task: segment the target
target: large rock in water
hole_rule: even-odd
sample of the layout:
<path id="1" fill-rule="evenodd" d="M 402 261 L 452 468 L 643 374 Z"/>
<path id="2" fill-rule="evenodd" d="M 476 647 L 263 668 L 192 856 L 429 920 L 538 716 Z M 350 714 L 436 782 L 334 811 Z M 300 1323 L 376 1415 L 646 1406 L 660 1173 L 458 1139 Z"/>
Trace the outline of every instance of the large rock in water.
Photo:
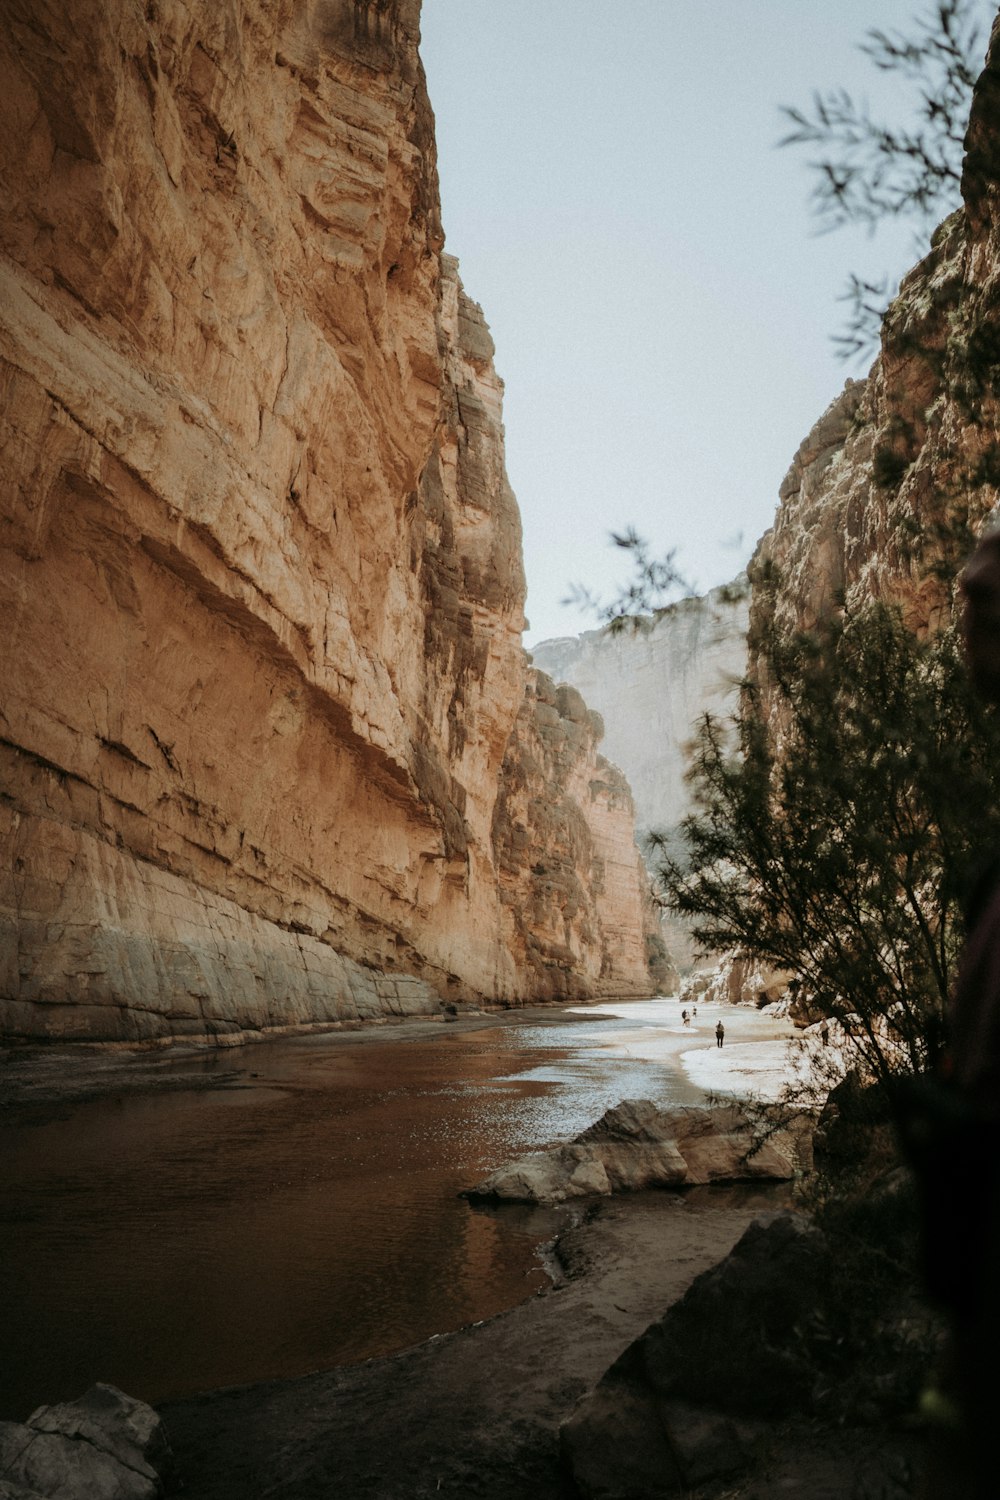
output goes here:
<path id="1" fill-rule="evenodd" d="M 172 1471 L 172 1455 L 159 1417 L 152 1408 L 109 1385 L 97 1383 L 77 1401 L 41 1407 L 30 1416 L 26 1424 L 0 1422 L 0 1500 L 28 1500 L 33 1494 L 51 1500 L 154 1500 L 165 1493 L 165 1483 Z"/>
<path id="2" fill-rule="evenodd" d="M 473 1198 L 535 1202 L 560 1202 L 572 1198 L 657 1187 L 675 1187 L 748 1179 L 789 1180 L 795 1175 L 802 1151 L 808 1149 L 809 1124 L 804 1120 L 768 1132 L 739 1105 L 710 1108 L 684 1107 L 662 1110 L 647 1100 L 623 1101 L 568 1144 L 529 1155 L 497 1171 L 469 1192 Z"/>
<path id="3" fill-rule="evenodd" d="M 524 590 L 518 510 L 505 473 L 500 384 L 486 322 L 442 250 L 433 123 L 417 49 L 420 0 L 337 0 L 278 8 L 264 0 L 136 5 L 127 0 L 11 1 L 0 20 L 3 200 L 0 204 L 0 593 L 5 645 L 0 657 L 0 1035 L 118 1041 L 229 1035 L 393 1014 L 436 1013 L 440 1004 L 649 994 L 644 935 L 653 928 L 634 848 L 630 798 L 597 752 L 597 730 L 531 671 L 521 644 Z M 546 778 L 557 760 L 556 818 Z"/>

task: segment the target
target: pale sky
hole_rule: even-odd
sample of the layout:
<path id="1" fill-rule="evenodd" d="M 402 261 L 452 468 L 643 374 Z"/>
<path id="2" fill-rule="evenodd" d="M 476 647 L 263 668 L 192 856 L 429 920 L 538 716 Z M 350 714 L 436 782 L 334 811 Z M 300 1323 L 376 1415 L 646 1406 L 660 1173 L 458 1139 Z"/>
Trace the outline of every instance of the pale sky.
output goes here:
<path id="1" fill-rule="evenodd" d="M 421 49 L 436 117 L 446 249 L 458 257 L 466 290 L 483 308 L 496 344 L 496 366 L 505 383 L 506 464 L 522 513 L 528 589 L 526 643 L 595 627 L 596 620 L 560 603 L 575 581 L 608 596 L 629 569 L 608 543 L 609 531 L 633 525 L 661 550 L 676 546 L 680 565 L 699 591 L 734 577 L 773 518 L 778 488 L 801 439 L 857 368 L 838 361 L 830 340 L 845 315 L 837 300 L 851 269 L 874 278 L 912 263 L 910 231 L 817 235 L 806 204 L 810 185 L 803 152 L 774 146 L 784 131 L 779 104 L 807 105 L 813 90 L 844 86 L 875 104 L 900 86 L 877 72 L 857 49 L 868 28 L 904 29 L 932 7 L 915 0 L 578 0 L 424 0 Z M 994 6 L 983 0 L 984 42 Z"/>

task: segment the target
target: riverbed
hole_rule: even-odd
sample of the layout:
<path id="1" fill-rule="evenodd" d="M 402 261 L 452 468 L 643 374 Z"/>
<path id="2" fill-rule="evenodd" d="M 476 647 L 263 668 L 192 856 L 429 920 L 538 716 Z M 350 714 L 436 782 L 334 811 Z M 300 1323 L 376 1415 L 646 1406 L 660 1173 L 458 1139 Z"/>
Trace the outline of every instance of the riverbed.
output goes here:
<path id="1" fill-rule="evenodd" d="M 659 1104 L 700 1102 L 707 1090 L 743 1092 L 756 1075 L 771 1089 L 787 1065 L 789 1027 L 747 1010 L 703 1006 L 687 1026 L 676 1000 L 461 1019 L 271 1042 L 233 1051 L 158 1056 L 155 1060 L 106 1059 L 55 1075 L 52 1054 L 39 1064 L 51 1087 L 23 1093 L 0 1132 L 0 1230 L 5 1248 L 0 1308 L 6 1339 L 0 1379 L 0 1418 L 22 1419 L 35 1403 L 74 1396 L 97 1377 L 155 1403 L 211 1388 L 290 1377 L 394 1352 L 512 1307 L 549 1285 L 545 1246 L 567 1223 L 566 1211 L 472 1209 L 458 1194 L 513 1156 L 572 1136 L 625 1096 L 650 1098 Z M 713 1026 L 723 1013 L 727 1046 L 716 1049 Z"/>

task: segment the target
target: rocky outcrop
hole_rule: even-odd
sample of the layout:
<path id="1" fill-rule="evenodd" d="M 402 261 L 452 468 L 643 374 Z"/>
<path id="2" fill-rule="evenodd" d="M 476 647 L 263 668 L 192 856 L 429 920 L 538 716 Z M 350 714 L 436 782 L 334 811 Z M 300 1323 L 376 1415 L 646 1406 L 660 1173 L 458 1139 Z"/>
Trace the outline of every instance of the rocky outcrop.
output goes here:
<path id="1" fill-rule="evenodd" d="M 686 1294 L 615 1362 L 561 1430 L 563 1457 L 581 1495 L 598 1500 L 629 1500 L 633 1496 L 663 1497 L 686 1493 L 693 1486 L 743 1468 L 751 1458 L 753 1433 L 745 1419 L 786 1417 L 819 1405 L 822 1376 L 815 1357 L 823 1337 L 822 1312 L 829 1305 L 833 1258 L 824 1236 L 799 1216 L 778 1213 L 753 1222 L 729 1256 L 694 1282 Z"/>
<path id="2" fill-rule="evenodd" d="M 792 1120 L 778 1128 L 765 1128 L 738 1105 L 708 1108 L 686 1107 L 664 1110 L 645 1100 L 627 1100 L 607 1111 L 601 1119 L 564 1146 L 533 1153 L 497 1171 L 468 1194 L 477 1199 L 553 1203 L 575 1198 L 656 1187 L 677 1187 L 747 1179 L 788 1180 L 795 1176 L 797 1164 L 808 1154 L 809 1121 L 805 1118 Z"/>
<path id="3" fill-rule="evenodd" d="M 622 838 L 622 828 L 635 825 L 629 784 L 619 769 L 597 753 L 603 723 L 572 687 L 554 685 L 542 672 L 531 673 L 526 697 L 504 761 L 494 817 L 493 842 L 499 872 L 505 939 L 522 973 L 530 975 L 532 993 L 545 999 L 571 999 L 598 994 L 608 982 L 648 994 L 650 978 L 659 990 L 671 986 L 675 977 L 667 959 L 638 849 Z"/>
<path id="4" fill-rule="evenodd" d="M 913 1412 L 941 1347 L 940 1323 L 915 1294 L 910 1268 L 916 1235 L 912 1189 L 906 1174 L 896 1167 L 867 1181 L 816 1220 L 788 1212 L 765 1214 L 750 1224 L 727 1257 L 693 1281 L 686 1292 L 617 1359 L 560 1430 L 563 1457 L 577 1491 L 589 1500 L 618 1500 L 686 1494 L 699 1485 L 752 1465 L 751 1493 L 813 1495 L 896 1492 L 874 1457 L 886 1443 L 886 1433 Z M 810 1440 L 825 1428 L 832 1448 L 843 1453 L 846 1435 L 859 1442 L 855 1472 L 837 1473 L 814 1459 L 801 1468 L 791 1455 L 809 1453 Z M 789 1456 L 772 1469 L 776 1429 L 789 1444 Z"/>
<path id="5" fill-rule="evenodd" d="M 39 1408 L 24 1423 L 0 1422 L 0 1495 L 5 1500 L 51 1497 L 55 1500 L 155 1500 L 164 1494 L 173 1469 L 172 1455 L 160 1418 L 150 1407 L 109 1385 L 98 1383 L 77 1400 Z"/>
<path id="6" fill-rule="evenodd" d="M 1000 501 L 1000 447 L 997 442 L 1000 296 L 1000 232 L 996 187 L 1000 141 L 996 100 L 1000 91 L 1000 51 L 995 40 L 973 98 L 962 184 L 963 204 L 936 231 L 929 254 L 906 276 L 882 326 L 880 353 L 865 383 L 851 380 L 803 443 L 781 488 L 775 524 L 760 544 L 749 572 L 753 586 L 752 637 L 770 622 L 808 627 L 841 601 L 875 597 L 897 601 L 914 630 L 933 629 L 951 614 L 963 526 L 975 533 Z"/>
<path id="7" fill-rule="evenodd" d="M 922 636 L 954 621 L 957 601 L 956 577 L 975 539 L 1000 505 L 1000 223 L 996 186 L 1000 155 L 1000 46 L 996 31 L 986 67 L 974 91 L 962 181 L 963 204 L 935 232 L 928 255 L 906 276 L 882 324 L 880 351 L 865 382 L 849 381 L 803 442 L 782 485 L 774 525 L 761 541 L 748 569 L 752 591 L 749 634 L 749 669 L 780 754 L 782 706 L 772 692 L 760 645 L 770 632 L 812 628 L 838 611 L 875 599 L 898 605 L 907 626 Z M 813 1020 L 808 995 L 795 1000 L 800 1019 Z M 736 972 L 731 970 L 734 994 L 740 989 Z"/>
<path id="8" fill-rule="evenodd" d="M 529 817 L 501 875 L 503 765 L 517 763 L 529 675 L 520 641 L 524 593 L 518 512 L 504 471 L 501 395 L 489 332 L 441 247 L 432 120 L 417 52 L 419 0 L 326 0 L 307 8 L 228 0 L 217 6 L 13 3 L 0 24 L 7 119 L 0 233 L 1 573 L 6 631 L 0 700 L 0 1031 L 9 1035 L 128 1041 L 247 1032 L 438 1008 L 441 1001 L 517 1003 L 556 994 L 643 994 L 651 984 L 630 943 L 643 924 L 640 877 L 587 891 L 587 917 L 555 958 L 572 973 L 560 988 L 512 929 L 507 890 L 543 859 L 551 830 Z M 590 797 L 580 812 L 603 866 L 635 864 L 625 799 Z M 562 889 L 534 891 L 545 948 L 567 915 Z M 589 741 L 567 783 L 588 785 L 597 767 Z"/>

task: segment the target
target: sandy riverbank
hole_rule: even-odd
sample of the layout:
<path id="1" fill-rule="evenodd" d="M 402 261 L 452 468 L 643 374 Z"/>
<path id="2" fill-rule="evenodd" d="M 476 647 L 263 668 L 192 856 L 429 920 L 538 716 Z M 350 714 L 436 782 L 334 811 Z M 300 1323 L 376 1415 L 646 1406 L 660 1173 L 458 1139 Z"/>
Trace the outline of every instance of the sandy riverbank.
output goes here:
<path id="1" fill-rule="evenodd" d="M 612 1362 L 703 1271 L 724 1256 L 756 1214 L 786 1205 L 792 1190 L 780 1185 L 639 1194 L 584 1206 L 578 1223 L 558 1243 L 562 1283 L 489 1321 L 434 1339 L 402 1353 L 295 1379 L 208 1393 L 161 1407 L 173 1442 L 186 1500 L 361 1500 L 413 1500 L 444 1494 L 502 1500 L 554 1500 L 567 1494 L 558 1461 L 558 1427 Z M 441 1031 L 482 1030 L 510 1024 L 555 1026 L 622 1012 L 608 1045 L 655 1055 L 703 1074 L 710 1086 L 724 1087 L 724 1077 L 779 1071 L 789 1029 L 778 1026 L 769 1040 L 748 1040 L 759 1017 L 737 1013 L 727 1011 L 727 1048 L 714 1056 L 714 1016 L 702 1011 L 696 1027 L 682 1027 L 678 1009 L 664 1008 L 664 1026 L 654 1033 L 637 1022 L 649 1012 L 631 1005 L 506 1012 L 461 1017 L 457 1022 L 413 1020 L 304 1038 L 301 1045 L 369 1045 L 437 1036 Z M 45 1049 L 7 1054 L 8 1095 L 30 1111 L 108 1092 L 186 1087 L 241 1087 L 242 1073 L 223 1055 L 206 1071 L 204 1052 L 125 1055 Z M 845 1447 L 820 1434 L 775 1433 L 769 1479 L 758 1474 L 743 1490 L 728 1486 L 726 1496 L 852 1496 L 855 1471 L 903 1464 L 906 1454 L 879 1435 L 855 1435 Z M 908 1491 L 884 1486 L 869 1493 L 891 1497 Z"/>
<path id="2" fill-rule="evenodd" d="M 787 1189 L 689 1194 L 645 1194 L 596 1204 L 558 1248 L 568 1276 L 562 1285 L 487 1322 L 434 1340 L 398 1355 L 291 1381 L 216 1393 L 161 1408 L 191 1500 L 236 1500 L 236 1496 L 304 1500 L 322 1496 L 357 1497 L 489 1496 L 493 1500 L 536 1500 L 562 1495 L 557 1446 L 558 1426 L 619 1353 L 702 1271 L 726 1253 L 756 1212 L 781 1205 Z"/>
<path id="3" fill-rule="evenodd" d="M 46 1106 L 121 1093 L 151 1093 L 169 1090 L 241 1087 L 253 1075 L 253 1059 L 274 1043 L 323 1048 L 369 1046 L 514 1026 L 567 1026 L 591 1019 L 606 1022 L 619 1017 L 622 1024 L 608 1029 L 607 1047 L 677 1068 L 691 1077 L 692 1100 L 713 1090 L 745 1092 L 749 1084 L 769 1095 L 786 1067 L 794 1028 L 782 1020 L 766 1025 L 756 1011 L 728 1006 L 704 1007 L 688 1026 L 682 1024 L 680 1003 L 673 998 L 563 1007 L 531 1007 L 464 1012 L 455 1017 L 391 1018 L 290 1035 L 279 1032 L 236 1049 L 180 1043 L 157 1049 L 61 1044 L 0 1046 L 0 1107 Z M 728 1028 L 726 1048 L 718 1052 L 713 1039 L 715 1021 L 722 1016 Z"/>
<path id="4" fill-rule="evenodd" d="M 422 1500 L 442 1495 L 487 1500 L 566 1500 L 572 1493 L 559 1466 L 558 1429 L 583 1395 L 633 1340 L 706 1269 L 725 1256 L 752 1218 L 787 1204 L 788 1187 L 697 1189 L 687 1194 L 647 1193 L 598 1202 L 559 1243 L 564 1283 L 493 1319 L 396 1355 L 289 1381 L 218 1392 L 161 1407 L 189 1500 Z M 761 1432 L 759 1465 L 745 1480 L 698 1492 L 698 1496 L 750 1500 L 894 1500 L 907 1494 L 917 1452 L 913 1438 L 881 1432 L 830 1433 L 804 1425 Z"/>

